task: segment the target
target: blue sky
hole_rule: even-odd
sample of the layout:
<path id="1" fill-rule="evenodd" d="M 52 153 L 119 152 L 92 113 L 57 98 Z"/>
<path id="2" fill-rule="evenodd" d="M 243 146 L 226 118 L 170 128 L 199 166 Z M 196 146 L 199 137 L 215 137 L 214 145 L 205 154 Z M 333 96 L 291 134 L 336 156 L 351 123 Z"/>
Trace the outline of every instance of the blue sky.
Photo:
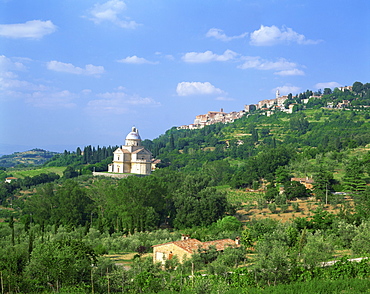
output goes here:
<path id="1" fill-rule="evenodd" d="M 0 0 L 0 155 L 35 148 L 42 148 L 54 151 L 72 150 L 88 145 L 103 146 L 123 144 L 126 135 L 134 125 L 139 129 L 142 139 L 154 139 L 172 127 L 192 123 L 196 115 L 223 109 L 227 112 L 243 110 L 245 104 L 256 103 L 260 100 L 274 98 L 277 89 L 283 94 L 349 85 L 356 81 L 370 82 L 370 1 L 364 0 L 345 1 L 341 0 L 189 0 L 185 1 L 171 0 L 86 0 L 82 1 L 70 0 Z"/>

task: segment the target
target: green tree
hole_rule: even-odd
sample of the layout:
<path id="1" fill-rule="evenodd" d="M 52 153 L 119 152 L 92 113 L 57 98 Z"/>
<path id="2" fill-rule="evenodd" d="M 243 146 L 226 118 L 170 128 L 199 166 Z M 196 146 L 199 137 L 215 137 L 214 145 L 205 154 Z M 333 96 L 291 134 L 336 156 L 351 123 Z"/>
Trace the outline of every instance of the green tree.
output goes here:
<path id="1" fill-rule="evenodd" d="M 194 193 L 189 190 L 184 190 L 181 192 L 177 193 L 174 199 L 174 203 L 176 210 L 176 216 L 174 222 L 175 227 L 179 229 L 196 226 L 207 226 L 220 219 L 228 212 L 229 212 L 231 208 L 227 201 L 225 193 L 212 187 L 208 187 Z"/>
<path id="2" fill-rule="evenodd" d="M 227 183 L 229 178 L 231 177 L 231 168 L 229 162 L 225 160 L 216 160 L 218 161 L 205 162 L 202 167 L 202 172 L 204 176 L 209 177 L 212 179 L 210 183 L 210 185 L 222 185 L 223 183 Z"/>
<path id="3" fill-rule="evenodd" d="M 9 227 L 11 230 L 11 243 L 14 247 L 15 243 L 15 236 L 14 221 L 14 217 L 12 216 L 10 216 L 9 223 Z"/>
<path id="4" fill-rule="evenodd" d="M 295 199 L 293 198 L 307 197 L 311 196 L 310 191 L 311 190 L 306 189 L 306 187 L 301 183 L 297 181 L 289 181 L 291 182 L 286 182 L 284 185 L 284 192 L 286 196 L 287 199 L 290 200 Z"/>
<path id="5" fill-rule="evenodd" d="M 318 168 L 318 170 L 314 175 L 313 180 L 314 178 L 314 193 L 316 198 L 326 202 L 328 198 L 328 194 L 333 190 L 332 185 L 334 182 L 333 173 L 326 169 L 325 168 L 324 166 L 320 164 Z"/>
<path id="6" fill-rule="evenodd" d="M 158 227 L 161 221 L 165 221 L 168 215 L 172 215 L 170 211 L 166 210 L 166 204 L 168 199 L 165 198 L 166 188 L 160 178 L 148 177 L 139 177 L 131 176 L 120 181 L 115 189 L 111 190 L 108 187 L 109 194 L 107 195 L 108 199 L 109 214 L 108 218 L 115 223 L 118 217 L 124 223 L 124 227 L 130 232 L 150 230 Z"/>
<path id="7" fill-rule="evenodd" d="M 356 230 L 356 236 L 353 238 L 351 250 L 356 254 L 370 254 L 370 249 L 368 245 L 370 241 L 370 225 L 369 221 L 365 221 L 361 223 L 361 224 Z"/>
<path id="8" fill-rule="evenodd" d="M 96 256 L 93 250 L 80 241 L 74 240 L 67 240 L 63 241 L 51 241 L 38 244 L 34 249 L 31 255 L 31 260 L 25 271 L 27 276 L 31 279 L 38 285 L 47 289 L 49 283 L 54 291 L 58 291 L 62 286 L 75 285 L 81 283 L 90 283 L 90 279 L 92 266 L 96 264 L 97 260 Z"/>
<path id="9" fill-rule="evenodd" d="M 63 172 L 63 177 L 67 179 L 73 178 L 78 176 L 78 172 L 76 172 L 74 168 L 72 166 L 68 166 Z"/>
<path id="10" fill-rule="evenodd" d="M 258 133 L 255 127 L 254 126 L 251 130 L 251 135 L 253 142 L 258 142 L 259 136 L 258 138 Z"/>
<path id="11" fill-rule="evenodd" d="M 257 256 L 256 261 L 254 267 L 255 274 L 258 284 L 266 285 L 274 285 L 285 282 L 289 281 L 290 272 L 291 272 L 294 264 L 290 255 L 288 248 L 284 243 L 279 240 L 266 238 L 259 241 L 256 248 Z"/>
<path id="12" fill-rule="evenodd" d="M 364 172 L 362 162 L 356 158 L 351 158 L 345 167 L 345 174 L 343 178 L 343 187 L 344 191 L 357 193 L 360 191 L 364 191 L 366 187 L 366 183 L 364 179 Z"/>
<path id="13" fill-rule="evenodd" d="M 286 167 L 282 166 L 280 166 L 276 169 L 275 174 L 276 182 L 280 184 L 285 184 L 283 183 L 289 182 L 292 177 L 291 173 L 289 171 Z"/>
<path id="14" fill-rule="evenodd" d="M 356 93 L 357 94 L 358 94 L 362 93 L 364 86 L 361 82 L 360 82 L 357 81 L 353 83 L 352 87 L 352 91 Z"/>
<path id="15" fill-rule="evenodd" d="M 241 227 L 241 223 L 236 217 L 232 216 L 226 216 L 216 222 L 216 226 L 222 231 L 239 231 Z"/>
<path id="16" fill-rule="evenodd" d="M 20 244 L 11 245 L 7 245 L 3 243 L 0 247 L 0 271 L 1 279 L 0 286 L 2 291 L 12 293 L 21 292 L 25 293 L 30 290 L 28 286 L 24 276 L 24 270 L 28 262 L 28 252 L 27 247 L 24 243 Z"/>
<path id="17" fill-rule="evenodd" d="M 52 224 L 51 219 L 53 211 L 57 204 L 55 197 L 54 190 L 54 185 L 51 183 L 49 183 L 38 188 L 36 194 L 29 198 L 25 204 L 24 212 L 29 215 L 33 215 L 32 216 L 33 221 L 39 224 Z"/>
<path id="18" fill-rule="evenodd" d="M 276 197 L 279 193 L 278 189 L 277 188 L 274 183 L 270 183 L 267 187 L 265 194 L 264 198 L 265 196 L 266 201 L 270 202 L 274 201 Z"/>
<path id="19" fill-rule="evenodd" d="M 307 242 L 302 251 L 301 258 L 302 256 L 304 267 L 312 271 L 322 262 L 329 261 L 334 251 L 334 247 L 329 241 L 325 239 L 323 234 L 319 230 L 314 234 L 310 234 L 312 233 L 307 234 L 306 239 L 307 237 Z"/>
<path id="20" fill-rule="evenodd" d="M 86 188 L 80 187 L 76 181 L 70 180 L 65 182 L 63 186 L 57 188 L 54 195 L 56 202 L 55 201 L 56 207 L 52 207 L 52 213 L 51 218 L 54 223 L 59 223 L 72 226 L 85 225 L 86 222 L 90 220 L 90 214 L 94 208 L 93 201 L 88 197 Z"/>
<path id="21" fill-rule="evenodd" d="M 299 116 L 295 116 L 290 119 L 289 121 L 290 129 L 297 132 L 299 134 L 305 134 L 308 130 L 310 125 L 308 119 L 300 115 Z"/>

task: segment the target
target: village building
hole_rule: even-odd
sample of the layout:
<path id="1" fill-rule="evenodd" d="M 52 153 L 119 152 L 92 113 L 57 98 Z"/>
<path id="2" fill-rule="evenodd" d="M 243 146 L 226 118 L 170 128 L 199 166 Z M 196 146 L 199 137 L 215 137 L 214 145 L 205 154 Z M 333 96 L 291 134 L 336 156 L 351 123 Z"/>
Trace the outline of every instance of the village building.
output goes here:
<path id="1" fill-rule="evenodd" d="M 353 90 L 353 86 L 345 86 L 343 87 L 338 87 L 339 90 L 343 92 L 345 92 L 345 90 L 352 91 Z"/>
<path id="2" fill-rule="evenodd" d="M 311 178 L 307 177 L 305 178 L 291 178 L 291 181 L 296 181 L 301 183 L 302 184 L 307 188 L 305 189 L 309 189 L 312 190 L 314 187 L 314 180 Z"/>
<path id="3" fill-rule="evenodd" d="M 151 152 L 141 145 L 141 138 L 137 128 L 133 127 L 131 132 L 126 136 L 125 144 L 118 148 L 113 152 L 113 162 L 108 165 L 108 173 L 117 173 L 121 174 L 128 173 L 143 175 L 150 175 L 152 168 L 152 156 Z"/>
<path id="4" fill-rule="evenodd" d="M 228 247 L 236 247 L 240 246 L 240 240 L 238 237 L 236 240 L 228 239 L 224 239 L 205 242 L 202 242 L 196 239 L 193 239 L 186 235 L 183 235 L 181 240 L 156 245 L 152 246 L 153 248 L 153 262 L 155 263 L 159 262 L 164 264 L 166 260 L 170 260 L 176 255 L 178 260 L 181 264 L 185 259 L 191 258 L 192 254 L 197 253 L 199 249 L 208 249 L 213 245 L 217 251 L 222 251 Z"/>
<path id="5" fill-rule="evenodd" d="M 6 183 L 12 183 L 10 182 L 14 181 L 19 179 L 15 177 L 7 177 L 5 180 Z"/>
<path id="6" fill-rule="evenodd" d="M 244 111 L 247 112 L 251 112 L 256 110 L 257 108 L 255 104 L 252 104 L 248 105 L 244 105 Z"/>

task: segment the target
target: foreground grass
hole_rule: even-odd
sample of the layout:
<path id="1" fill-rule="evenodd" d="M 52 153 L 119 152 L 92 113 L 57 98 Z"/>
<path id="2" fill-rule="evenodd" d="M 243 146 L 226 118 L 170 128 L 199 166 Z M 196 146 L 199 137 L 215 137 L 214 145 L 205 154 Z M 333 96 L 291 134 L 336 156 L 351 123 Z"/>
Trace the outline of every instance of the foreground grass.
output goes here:
<path id="1" fill-rule="evenodd" d="M 209 293 L 238 294 L 298 294 L 314 294 L 321 293 L 326 294 L 365 293 L 370 293 L 370 279 L 341 279 L 339 280 L 314 280 L 307 282 L 300 282 L 284 285 L 272 286 L 264 288 L 240 288 L 220 291 L 219 289 L 208 292 Z M 178 293 L 187 294 L 200 293 L 206 293 L 193 290 L 185 290 L 187 291 L 175 292 Z M 157 294 L 168 294 L 173 293 L 172 291 L 162 291 Z"/>
<path id="2" fill-rule="evenodd" d="M 298 293 L 302 294 L 323 293 L 370 293 L 370 279 L 340 279 L 338 280 L 315 280 L 307 282 L 291 283 L 293 284 L 273 286 L 262 289 L 255 289 L 244 293 L 276 293 L 293 294 Z"/>

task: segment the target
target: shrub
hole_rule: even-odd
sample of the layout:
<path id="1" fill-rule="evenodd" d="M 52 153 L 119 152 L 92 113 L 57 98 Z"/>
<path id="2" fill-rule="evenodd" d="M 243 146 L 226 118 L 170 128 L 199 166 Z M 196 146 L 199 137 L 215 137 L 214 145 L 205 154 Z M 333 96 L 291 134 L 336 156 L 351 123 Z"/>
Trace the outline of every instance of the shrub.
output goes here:
<path id="1" fill-rule="evenodd" d="M 274 213 L 272 214 L 276 213 L 277 207 L 275 203 L 271 203 L 269 204 L 268 205 L 268 209 L 272 212 L 270 213 Z"/>

